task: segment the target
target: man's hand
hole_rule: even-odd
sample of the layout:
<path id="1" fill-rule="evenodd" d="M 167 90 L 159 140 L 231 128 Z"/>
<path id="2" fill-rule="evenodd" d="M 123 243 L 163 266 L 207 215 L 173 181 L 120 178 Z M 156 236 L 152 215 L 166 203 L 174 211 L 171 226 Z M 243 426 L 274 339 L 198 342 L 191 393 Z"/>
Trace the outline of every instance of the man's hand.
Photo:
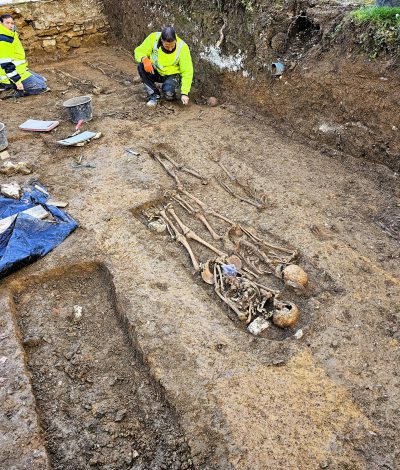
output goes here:
<path id="1" fill-rule="evenodd" d="M 152 74 L 154 73 L 154 70 L 153 65 L 151 61 L 148 57 L 143 57 L 141 61 L 143 63 L 145 71 Z"/>
<path id="2" fill-rule="evenodd" d="M 17 90 L 22 91 L 24 91 L 24 87 L 22 82 L 19 82 L 15 84 L 17 89 Z"/>
<path id="3" fill-rule="evenodd" d="M 189 103 L 189 96 L 185 95 L 181 95 L 181 100 L 183 104 L 183 105 L 187 106 Z"/>

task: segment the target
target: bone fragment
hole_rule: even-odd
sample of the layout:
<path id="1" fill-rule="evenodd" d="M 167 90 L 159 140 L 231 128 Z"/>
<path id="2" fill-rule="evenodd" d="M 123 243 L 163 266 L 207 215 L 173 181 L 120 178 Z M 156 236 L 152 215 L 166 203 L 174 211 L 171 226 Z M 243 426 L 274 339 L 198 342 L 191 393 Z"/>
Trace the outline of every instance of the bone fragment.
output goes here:
<path id="1" fill-rule="evenodd" d="M 19 199 L 20 197 L 21 191 L 21 187 L 18 183 L 14 182 L 10 183 L 2 184 L 0 186 L 0 193 L 7 197 L 15 199 Z"/>
<path id="2" fill-rule="evenodd" d="M 271 322 L 261 316 L 260 316 L 255 319 L 248 325 L 247 330 L 252 334 L 256 336 L 258 335 L 266 329 L 270 327 L 271 323 Z"/>

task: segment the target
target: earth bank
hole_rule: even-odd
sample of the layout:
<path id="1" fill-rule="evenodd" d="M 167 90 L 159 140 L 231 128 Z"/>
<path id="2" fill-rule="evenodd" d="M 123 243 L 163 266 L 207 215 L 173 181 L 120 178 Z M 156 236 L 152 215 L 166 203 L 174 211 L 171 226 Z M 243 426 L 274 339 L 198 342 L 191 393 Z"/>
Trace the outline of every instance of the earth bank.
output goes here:
<path id="1" fill-rule="evenodd" d="M 373 50 L 364 47 L 362 38 L 369 35 L 368 28 L 343 20 L 346 14 L 365 2 L 301 1 L 222 0 L 216 2 L 183 0 L 166 3 L 158 0 L 139 2 L 135 0 L 123 0 L 117 4 L 111 0 L 104 0 L 105 11 L 116 39 L 129 50 L 143 40 L 150 30 L 159 30 L 163 25 L 171 23 L 190 45 L 196 60 L 196 87 L 200 93 L 221 96 L 230 101 L 234 100 L 263 112 L 272 122 L 289 135 L 315 142 L 319 147 L 338 150 L 351 155 L 384 164 L 396 171 L 400 169 L 400 117 L 398 111 L 400 93 L 398 85 L 399 75 L 399 41 L 388 51 L 382 43 Z M 271 77 L 271 63 L 281 61 L 287 67 L 281 77 Z M 379 56 L 371 61 L 372 53 Z"/>

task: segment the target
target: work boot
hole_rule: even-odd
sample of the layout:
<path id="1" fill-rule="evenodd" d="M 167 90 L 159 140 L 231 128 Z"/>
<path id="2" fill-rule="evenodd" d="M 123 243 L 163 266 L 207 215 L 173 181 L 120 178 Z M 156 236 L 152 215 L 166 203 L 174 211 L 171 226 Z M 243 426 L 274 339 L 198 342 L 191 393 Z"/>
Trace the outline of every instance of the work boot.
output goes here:
<path id="1" fill-rule="evenodd" d="M 0 100 L 3 100 L 12 98 L 16 98 L 20 96 L 16 90 L 12 88 L 4 90 L 0 94 Z"/>
<path id="2" fill-rule="evenodd" d="M 161 96 L 156 95 L 152 95 L 149 99 L 146 104 L 147 107 L 156 107 L 159 101 L 160 97 Z"/>

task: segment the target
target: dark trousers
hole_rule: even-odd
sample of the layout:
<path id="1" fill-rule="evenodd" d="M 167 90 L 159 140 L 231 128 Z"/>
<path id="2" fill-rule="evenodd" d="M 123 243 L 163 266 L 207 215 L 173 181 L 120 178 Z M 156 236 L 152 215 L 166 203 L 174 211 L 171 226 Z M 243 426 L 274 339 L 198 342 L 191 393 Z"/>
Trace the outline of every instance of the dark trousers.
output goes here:
<path id="1" fill-rule="evenodd" d="M 138 72 L 141 79 L 145 87 L 147 93 L 149 97 L 154 96 L 158 98 L 160 97 L 160 93 L 158 87 L 157 89 L 156 83 L 162 83 L 162 92 L 166 100 L 172 100 L 180 96 L 181 77 L 180 74 L 170 75 L 163 76 L 158 73 L 154 67 L 154 74 L 146 72 L 142 63 L 138 63 Z"/>

